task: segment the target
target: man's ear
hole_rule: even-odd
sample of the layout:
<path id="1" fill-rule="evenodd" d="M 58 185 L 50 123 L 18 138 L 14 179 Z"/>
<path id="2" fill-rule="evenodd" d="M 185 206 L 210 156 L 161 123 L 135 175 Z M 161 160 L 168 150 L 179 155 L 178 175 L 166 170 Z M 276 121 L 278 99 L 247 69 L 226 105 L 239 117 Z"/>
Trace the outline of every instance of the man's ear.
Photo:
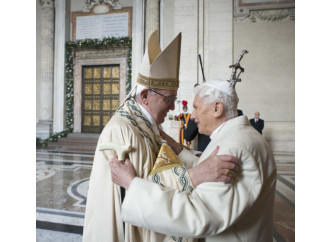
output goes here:
<path id="1" fill-rule="evenodd" d="M 214 109 L 214 117 L 219 117 L 223 114 L 224 110 L 224 105 L 220 102 L 215 102 Z"/>
<path id="2" fill-rule="evenodd" d="M 140 96 L 141 99 L 144 104 L 148 104 L 148 98 L 149 90 L 147 89 L 145 89 L 141 91 Z"/>

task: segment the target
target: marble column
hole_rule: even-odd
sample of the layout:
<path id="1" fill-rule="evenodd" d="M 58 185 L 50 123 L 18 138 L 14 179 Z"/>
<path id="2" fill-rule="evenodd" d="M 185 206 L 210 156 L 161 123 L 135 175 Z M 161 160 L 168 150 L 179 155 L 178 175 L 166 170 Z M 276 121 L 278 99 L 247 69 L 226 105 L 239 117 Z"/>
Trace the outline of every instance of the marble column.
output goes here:
<path id="1" fill-rule="evenodd" d="M 41 0 L 40 2 L 42 9 L 41 39 L 42 38 L 40 49 L 41 47 L 41 72 L 40 95 L 40 116 L 37 125 L 37 137 L 42 138 L 48 138 L 52 131 L 53 105 L 53 88 L 54 66 L 54 30 L 55 26 L 54 22 L 55 14 L 55 9 L 54 0 Z"/>
<path id="2" fill-rule="evenodd" d="M 153 32 L 157 30 L 159 31 L 159 23 L 160 19 L 159 15 L 160 9 L 160 1 L 158 0 L 147 0 L 146 3 L 146 20 L 145 27 L 146 25 L 145 34 L 145 40 L 148 41 L 150 36 Z"/>
<path id="3" fill-rule="evenodd" d="M 132 76 L 131 80 L 132 84 L 131 87 L 134 88 L 136 84 L 136 81 L 144 53 L 144 39 L 145 35 L 144 26 L 144 21 L 145 1 L 143 0 L 134 0 L 133 3 L 133 11 L 132 32 Z"/>
<path id="4" fill-rule="evenodd" d="M 69 26 L 66 20 L 69 19 L 68 12 L 70 13 L 70 7 L 68 3 L 71 1 L 61 0 L 56 0 L 55 3 L 56 7 L 55 30 L 55 47 L 54 62 L 54 99 L 53 108 L 54 115 L 53 124 L 53 131 L 54 133 L 63 131 L 65 128 L 65 42 L 69 34 L 68 32 Z"/>
<path id="5" fill-rule="evenodd" d="M 233 52 L 233 4 L 232 0 L 224 0 L 220 1 L 216 0 L 203 1 L 203 17 L 204 21 L 203 30 L 203 44 L 204 64 L 204 71 L 207 79 L 222 78 L 229 78 L 232 70 L 228 68 L 230 64 L 234 63 Z"/>

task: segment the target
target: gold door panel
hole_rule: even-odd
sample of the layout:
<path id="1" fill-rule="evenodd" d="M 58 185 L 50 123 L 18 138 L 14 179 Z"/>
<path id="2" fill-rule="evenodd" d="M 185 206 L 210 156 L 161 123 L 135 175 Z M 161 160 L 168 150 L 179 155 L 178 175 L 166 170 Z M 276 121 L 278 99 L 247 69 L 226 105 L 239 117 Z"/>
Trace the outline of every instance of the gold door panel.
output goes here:
<path id="1" fill-rule="evenodd" d="M 82 133 L 100 133 L 111 117 L 119 106 L 120 74 L 119 65 L 109 65 L 105 66 L 84 66 L 82 72 L 83 79 L 82 94 Z"/>

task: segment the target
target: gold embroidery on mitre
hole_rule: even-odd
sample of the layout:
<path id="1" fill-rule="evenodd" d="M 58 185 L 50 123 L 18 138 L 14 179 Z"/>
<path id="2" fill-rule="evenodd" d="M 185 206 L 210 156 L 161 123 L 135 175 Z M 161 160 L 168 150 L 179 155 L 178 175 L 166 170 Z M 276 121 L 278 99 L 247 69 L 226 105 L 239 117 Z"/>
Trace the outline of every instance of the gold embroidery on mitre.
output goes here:
<path id="1" fill-rule="evenodd" d="M 183 164 L 172 149 L 171 148 L 171 147 L 166 144 L 162 144 L 162 145 L 159 152 L 154 166 L 152 170 L 149 175 L 155 174 L 171 168 L 183 166 Z"/>
<path id="2" fill-rule="evenodd" d="M 179 80 L 175 78 L 157 78 L 147 77 L 139 73 L 138 75 L 137 82 L 138 83 L 144 86 L 151 88 L 160 89 L 173 90 L 177 90 L 179 87 Z"/>

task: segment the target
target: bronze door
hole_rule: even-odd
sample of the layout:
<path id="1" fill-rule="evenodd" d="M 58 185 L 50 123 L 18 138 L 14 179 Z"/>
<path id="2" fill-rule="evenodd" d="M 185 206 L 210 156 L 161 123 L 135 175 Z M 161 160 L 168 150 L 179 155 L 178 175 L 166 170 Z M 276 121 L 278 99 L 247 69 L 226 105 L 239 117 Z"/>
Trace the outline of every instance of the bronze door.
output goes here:
<path id="1" fill-rule="evenodd" d="M 83 66 L 82 71 L 82 83 L 83 81 L 82 90 L 82 133 L 100 133 L 118 107 L 119 105 L 120 78 L 120 72 L 119 65 L 106 65 L 104 66 Z"/>

